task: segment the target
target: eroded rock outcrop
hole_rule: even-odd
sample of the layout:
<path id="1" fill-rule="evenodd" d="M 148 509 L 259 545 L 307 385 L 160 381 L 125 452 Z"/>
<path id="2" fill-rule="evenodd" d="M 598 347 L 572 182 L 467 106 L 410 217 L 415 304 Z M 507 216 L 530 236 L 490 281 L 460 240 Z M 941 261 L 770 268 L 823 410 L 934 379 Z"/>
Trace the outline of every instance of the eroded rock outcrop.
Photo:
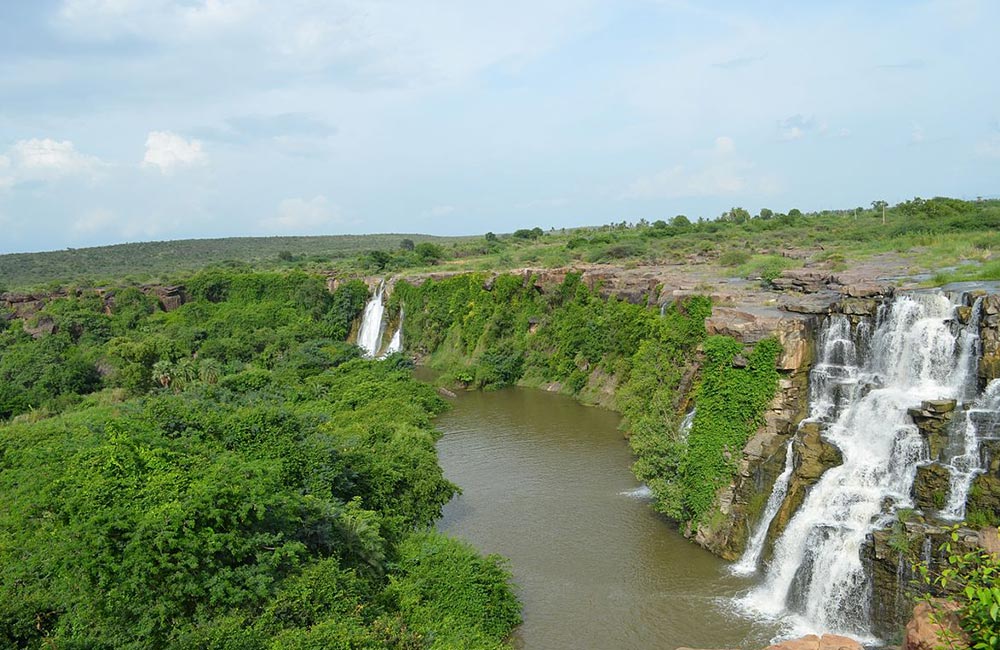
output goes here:
<path id="1" fill-rule="evenodd" d="M 725 559 L 734 560 L 740 555 L 764 505 L 758 495 L 769 493 L 777 477 L 784 468 L 784 447 L 806 413 L 808 393 L 807 389 L 808 373 L 813 358 L 812 320 L 769 308 L 715 308 L 706 323 L 707 334 L 729 336 L 749 346 L 769 337 L 776 337 L 784 348 L 776 363 L 781 374 L 777 392 L 764 416 L 764 424 L 746 444 L 738 461 L 735 479 L 717 494 L 717 508 L 721 515 L 703 524 L 693 531 L 695 541 Z"/>
<path id="2" fill-rule="evenodd" d="M 1000 294 L 994 294 L 983 297 L 982 312 L 980 326 L 980 339 L 982 347 L 982 355 L 979 362 L 978 373 L 982 386 L 994 379 L 1000 378 Z"/>
<path id="3" fill-rule="evenodd" d="M 947 442 L 948 428 L 953 419 L 956 407 L 956 399 L 932 400 L 923 401 L 919 407 L 907 410 L 909 415 L 927 442 L 931 460 L 938 459 Z"/>
<path id="4" fill-rule="evenodd" d="M 956 603 L 949 601 L 937 601 L 933 603 L 921 602 L 914 607 L 912 617 L 905 629 L 903 650 L 938 650 L 943 647 L 954 648 L 968 647 L 968 637 L 961 628 L 956 611 L 958 607 Z"/>

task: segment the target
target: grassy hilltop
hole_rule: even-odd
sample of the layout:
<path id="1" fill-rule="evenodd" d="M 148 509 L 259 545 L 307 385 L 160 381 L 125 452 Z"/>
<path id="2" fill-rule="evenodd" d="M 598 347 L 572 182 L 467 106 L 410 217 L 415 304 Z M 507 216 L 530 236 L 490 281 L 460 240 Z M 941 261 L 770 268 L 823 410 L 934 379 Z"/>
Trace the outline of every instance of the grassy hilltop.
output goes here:
<path id="1" fill-rule="evenodd" d="M 828 210 L 806 213 L 791 209 L 786 215 L 763 209 L 755 215 L 736 207 L 711 220 L 694 220 L 680 214 L 664 219 L 569 229 L 522 229 L 510 234 L 455 237 L 397 234 L 308 237 L 237 238 L 142 243 L 41 253 L 0 255 L 0 288 L 19 289 L 39 287 L 54 282 L 88 284 L 139 282 L 171 279 L 209 265 L 248 266 L 259 269 L 295 269 L 366 274 L 437 270 L 501 270 L 525 266 L 555 267 L 583 263 L 613 263 L 627 266 L 684 264 L 710 268 L 725 275 L 773 277 L 783 269 L 808 264 L 819 264 L 837 272 L 865 262 L 879 267 L 889 261 L 913 274 L 929 274 L 936 283 L 960 279 L 1000 279 L 1000 200 L 965 201 L 940 197 L 926 200 L 917 198 L 894 206 Z"/>

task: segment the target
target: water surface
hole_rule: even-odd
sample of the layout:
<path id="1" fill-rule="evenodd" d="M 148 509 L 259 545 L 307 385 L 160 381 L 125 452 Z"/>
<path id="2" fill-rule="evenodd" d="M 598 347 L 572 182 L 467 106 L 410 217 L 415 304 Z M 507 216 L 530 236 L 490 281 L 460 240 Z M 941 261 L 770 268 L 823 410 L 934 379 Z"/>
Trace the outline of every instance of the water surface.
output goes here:
<path id="1" fill-rule="evenodd" d="M 729 575 L 724 562 L 683 538 L 649 507 L 629 469 L 633 458 L 618 428 L 619 417 L 610 411 L 582 406 L 570 398 L 537 390 L 513 388 L 494 392 L 466 392 L 451 401 L 453 408 L 438 418 L 437 425 L 444 433 L 439 445 L 440 461 L 448 478 L 460 486 L 464 493 L 447 505 L 438 528 L 469 541 L 482 551 L 509 557 L 526 620 L 515 635 L 515 647 L 531 650 L 591 649 L 598 650 L 671 650 L 679 646 L 710 648 L 763 647 L 774 633 L 727 611 L 727 602 L 751 583 Z"/>

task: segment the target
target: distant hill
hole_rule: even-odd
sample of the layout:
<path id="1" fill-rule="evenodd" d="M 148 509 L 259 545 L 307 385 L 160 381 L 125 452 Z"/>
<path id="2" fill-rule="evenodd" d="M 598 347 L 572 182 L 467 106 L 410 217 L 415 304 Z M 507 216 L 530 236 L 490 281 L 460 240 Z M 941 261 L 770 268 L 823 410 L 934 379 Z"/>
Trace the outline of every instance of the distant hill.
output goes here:
<path id="1" fill-rule="evenodd" d="M 415 243 L 428 242 L 443 245 L 468 241 L 471 237 L 442 237 L 414 234 L 357 235 L 196 239 L 135 243 L 34 253 L 0 254 L 0 290 L 34 288 L 53 282 L 103 284 L 132 280 L 144 282 L 195 270 L 209 265 L 230 262 L 246 263 L 256 268 L 282 267 L 303 262 L 316 265 L 355 256 L 362 251 L 396 249 L 405 238 Z"/>
<path id="2" fill-rule="evenodd" d="M 936 285 L 962 280 L 1000 280 L 1000 199 L 968 201 L 944 197 L 916 198 L 892 206 L 876 200 L 871 206 L 803 213 L 796 208 L 782 214 L 762 207 L 756 215 L 736 206 L 714 219 L 690 219 L 684 215 L 569 229 L 524 228 L 508 234 L 485 233 L 481 236 L 441 237 L 413 234 L 394 234 L 294 237 L 199 239 L 129 244 L 41 253 L 0 255 L 0 290 L 47 289 L 54 284 L 91 286 L 180 281 L 190 272 L 213 265 L 259 269 L 296 269 L 352 275 L 384 275 L 439 271 L 498 271 L 522 267 L 545 268 L 599 264 L 628 267 L 664 265 L 682 269 L 695 284 L 713 278 L 773 279 L 786 269 L 805 266 L 840 273 L 866 265 L 902 277 L 920 277 Z M 407 239 L 414 245 L 400 246 Z"/>

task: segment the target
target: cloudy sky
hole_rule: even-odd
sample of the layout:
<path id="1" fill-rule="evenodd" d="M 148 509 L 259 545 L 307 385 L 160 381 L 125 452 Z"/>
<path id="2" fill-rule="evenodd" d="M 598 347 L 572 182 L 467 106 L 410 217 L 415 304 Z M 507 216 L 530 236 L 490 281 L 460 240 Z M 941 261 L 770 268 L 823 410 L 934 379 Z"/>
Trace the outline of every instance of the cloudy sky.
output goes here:
<path id="1" fill-rule="evenodd" d="M 243 235 L 415 232 L 460 234 L 688 215 L 713 217 L 731 206 L 815 209 L 942 195 L 969 197 L 1000 195 L 1000 38 L 1000 3 L 989 0 L 815 2 L 636 0 L 0 0 L 0 252 L 43 250 L 140 240 Z"/>

